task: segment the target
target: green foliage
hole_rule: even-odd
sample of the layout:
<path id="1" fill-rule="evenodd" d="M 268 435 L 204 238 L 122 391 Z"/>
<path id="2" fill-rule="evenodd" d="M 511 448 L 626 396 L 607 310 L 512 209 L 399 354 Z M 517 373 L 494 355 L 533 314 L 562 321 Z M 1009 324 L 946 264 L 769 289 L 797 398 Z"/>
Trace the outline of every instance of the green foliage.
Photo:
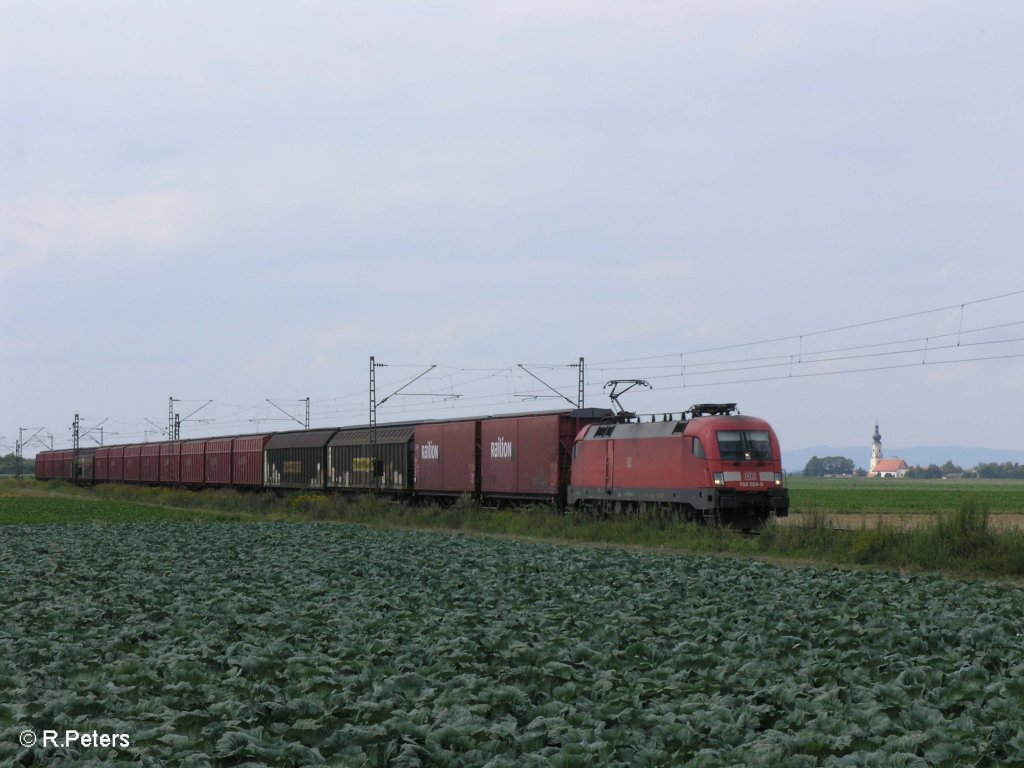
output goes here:
<path id="1" fill-rule="evenodd" d="M 72 757 L 39 745 L 24 753 L 17 733 L 42 724 L 131 734 L 131 747 L 86 754 L 96 764 L 196 765 L 567 766 L 778 765 L 1016 765 L 1024 758 L 1022 589 L 880 572 L 778 567 L 731 559 L 680 557 L 316 523 L 208 523 L 13 525 L 0 527 L 0 611 L 6 619 L 0 653 L 0 764 L 66 765 Z M 978 511 L 967 509 L 951 529 L 978 533 Z M 803 529 L 810 538 L 835 535 L 817 518 Z M 871 538 L 852 536 L 870 550 Z"/>
<path id="2" fill-rule="evenodd" d="M 0 495 L 0 524 L 46 524 L 69 523 L 123 523 L 178 520 L 182 521 L 195 520 L 203 516 L 187 510 L 164 508 L 122 501 L 101 501 L 72 498 L 19 498 Z"/>
<path id="3" fill-rule="evenodd" d="M 982 507 L 973 499 L 964 499 L 958 512 L 938 514 L 934 534 L 935 540 L 944 552 L 955 558 L 970 558 L 990 547 L 994 541 L 994 536 L 989 527 L 989 509 Z"/>
<path id="4" fill-rule="evenodd" d="M 854 461 L 844 457 L 834 456 L 822 457 L 812 456 L 805 466 L 804 475 L 810 477 L 822 477 L 834 475 L 853 475 L 855 466 Z"/>
<path id="5" fill-rule="evenodd" d="M 15 475 L 18 468 L 18 463 L 16 453 L 10 453 L 0 457 L 0 476 L 7 475 Z M 34 477 L 35 465 L 34 459 L 29 459 L 23 458 L 21 462 L 21 471 L 23 476 L 28 477 Z"/>
<path id="6" fill-rule="evenodd" d="M 929 492 L 935 483 L 861 480 L 802 480 L 793 483 L 793 494 L 802 512 L 797 525 L 768 524 L 759 536 L 749 537 L 718 527 L 644 518 L 594 519 L 575 512 L 559 513 L 546 505 L 494 509 L 483 507 L 469 497 L 417 506 L 391 502 L 374 496 L 354 497 L 303 492 L 281 497 L 270 493 L 215 489 L 200 491 L 121 484 L 100 485 L 93 489 L 73 487 L 58 481 L 47 483 L 0 481 L 0 523 L 92 521 L 115 523 L 160 520 L 272 520 L 349 522 L 378 528 L 434 529 L 588 544 L 628 545 L 667 551 L 810 560 L 816 562 L 1000 576 L 1024 576 L 1024 533 L 990 530 L 991 500 L 1015 499 L 1018 506 L 1024 494 L 1024 484 L 969 481 L 938 485 L 946 494 Z M 837 499 L 864 505 L 863 512 L 887 497 L 898 510 L 901 499 L 908 502 L 903 511 L 934 513 L 935 525 L 904 526 L 897 517 L 883 527 L 837 530 L 832 518 L 835 511 L 848 511 Z M 832 505 L 808 505 L 808 499 L 824 499 Z"/>
<path id="7" fill-rule="evenodd" d="M 906 548 L 907 538 L 905 534 L 891 525 L 882 524 L 875 527 L 864 526 L 853 534 L 852 539 L 849 544 L 849 558 L 853 563 L 862 565 L 893 564 L 893 561 L 902 562 L 907 562 Z"/>
<path id="8" fill-rule="evenodd" d="M 865 521 L 857 531 L 835 529 L 828 515 L 821 510 L 814 510 L 797 525 L 770 525 L 761 537 L 759 550 L 764 553 L 783 553 L 838 564 L 874 565 L 889 568 L 928 570 L 956 573 L 1024 577 L 1024 533 L 1014 530 L 996 533 L 989 528 L 989 510 L 975 499 L 967 498 L 955 512 L 938 514 L 933 525 L 904 526 L 897 523 L 884 523 L 870 528 Z"/>
<path id="9" fill-rule="evenodd" d="M 978 465 L 977 469 L 979 477 L 983 478 L 1020 479 L 1024 479 L 1024 466 L 1015 462 L 1008 462 L 1004 463 L 982 463 Z"/>

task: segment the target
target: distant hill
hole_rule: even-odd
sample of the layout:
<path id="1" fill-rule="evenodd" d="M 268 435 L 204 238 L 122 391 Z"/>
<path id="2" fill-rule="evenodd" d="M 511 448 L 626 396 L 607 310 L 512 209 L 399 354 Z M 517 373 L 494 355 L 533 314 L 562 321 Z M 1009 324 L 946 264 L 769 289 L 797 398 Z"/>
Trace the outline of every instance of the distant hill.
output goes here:
<path id="1" fill-rule="evenodd" d="M 941 465 L 948 460 L 965 469 L 970 469 L 980 463 L 996 463 L 1015 462 L 1024 465 L 1024 450 L 1000 449 L 954 446 L 920 446 L 903 448 L 884 448 L 884 455 L 888 458 L 902 457 L 910 466 L 927 466 L 931 464 Z M 801 472 L 812 457 L 839 456 L 852 459 L 857 467 L 868 469 L 870 457 L 870 446 L 861 446 L 853 447 L 816 446 L 788 451 L 783 451 L 783 467 L 788 472 Z"/>

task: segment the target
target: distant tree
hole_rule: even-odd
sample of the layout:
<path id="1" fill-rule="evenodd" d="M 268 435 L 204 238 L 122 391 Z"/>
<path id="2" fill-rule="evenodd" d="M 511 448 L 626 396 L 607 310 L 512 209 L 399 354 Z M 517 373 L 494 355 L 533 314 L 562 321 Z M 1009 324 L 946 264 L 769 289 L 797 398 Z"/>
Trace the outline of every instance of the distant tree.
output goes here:
<path id="1" fill-rule="evenodd" d="M 0 475 L 13 475 L 16 473 L 17 459 L 16 454 L 10 453 L 0 457 Z M 22 472 L 25 476 L 34 474 L 34 460 L 22 458 Z"/>
<path id="2" fill-rule="evenodd" d="M 804 472 L 804 476 L 820 477 L 831 475 L 850 475 L 854 473 L 854 461 L 844 457 L 832 456 L 820 458 L 816 456 L 812 456 L 805 467 Z"/>
<path id="3" fill-rule="evenodd" d="M 1024 478 L 1024 466 L 1016 463 L 1007 462 L 1002 464 L 996 463 L 979 463 L 977 468 L 978 476 L 982 478 L 1019 479 Z"/>
<path id="4" fill-rule="evenodd" d="M 951 460 L 947 460 L 940 468 L 944 476 L 954 474 L 962 474 L 965 472 L 963 468 L 954 464 Z"/>
<path id="5" fill-rule="evenodd" d="M 867 477 L 867 471 L 863 467 L 859 467 L 855 470 L 854 475 L 858 477 Z"/>
<path id="6" fill-rule="evenodd" d="M 943 475 L 942 469 L 937 464 L 931 464 L 927 467 L 916 466 L 910 468 L 907 472 L 906 477 L 916 479 L 940 479 Z"/>

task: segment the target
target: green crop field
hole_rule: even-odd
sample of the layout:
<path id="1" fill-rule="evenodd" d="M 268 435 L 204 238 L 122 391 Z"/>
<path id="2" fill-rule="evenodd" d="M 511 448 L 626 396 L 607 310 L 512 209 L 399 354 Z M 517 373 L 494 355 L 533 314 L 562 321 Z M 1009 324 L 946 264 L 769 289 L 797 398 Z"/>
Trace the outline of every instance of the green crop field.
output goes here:
<path id="1" fill-rule="evenodd" d="M 120 524 L 0 525 L 0 764 L 41 766 L 86 765 L 589 766 L 891 766 L 1024 765 L 1024 591 L 928 576 L 772 566 L 737 560 L 659 555 L 364 528 L 330 523 L 160 523 Z M 18 738 L 47 729 L 123 734 L 128 743 L 108 747 L 21 746 Z"/>
<path id="2" fill-rule="evenodd" d="M 173 521 L 183 521 L 210 518 L 212 513 L 180 509 L 171 509 L 150 504 L 84 497 L 39 496 L 24 496 L 6 495 L 0 491 L 0 524 L 87 523 L 111 523 Z"/>
<path id="3" fill-rule="evenodd" d="M 832 513 L 923 514 L 955 511 L 965 499 L 970 498 L 994 513 L 1024 514 L 1024 481 L 1008 480 L 925 480 L 858 478 L 807 478 L 798 477 L 787 479 L 793 512 L 804 512 L 817 509 Z"/>

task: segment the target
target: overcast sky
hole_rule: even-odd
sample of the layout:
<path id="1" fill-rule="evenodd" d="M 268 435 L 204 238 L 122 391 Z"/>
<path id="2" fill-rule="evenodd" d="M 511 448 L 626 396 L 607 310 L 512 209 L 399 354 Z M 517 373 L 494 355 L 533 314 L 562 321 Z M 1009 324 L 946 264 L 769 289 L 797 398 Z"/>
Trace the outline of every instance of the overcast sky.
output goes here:
<path id="1" fill-rule="evenodd" d="M 186 436 L 298 427 L 309 396 L 314 427 L 367 422 L 370 355 L 374 355 L 380 401 L 434 363 L 438 366 L 380 406 L 378 421 L 547 409 L 568 405 L 516 364 L 575 401 L 578 357 L 586 358 L 586 406 L 605 406 L 610 378 L 643 378 L 652 386 L 623 396 L 623 404 L 637 411 L 678 411 L 698 402 L 731 402 L 774 423 L 784 448 L 869 444 L 876 418 L 888 445 L 1024 446 L 1024 80 L 1024 6 L 1015 1 L 697 2 L 19 2 L 0 0 L 0 452 L 12 451 L 20 427 L 42 428 L 58 447 L 70 445 L 70 423 L 79 412 L 84 432 L 102 423 L 106 443 L 162 439 L 172 396 Z"/>

